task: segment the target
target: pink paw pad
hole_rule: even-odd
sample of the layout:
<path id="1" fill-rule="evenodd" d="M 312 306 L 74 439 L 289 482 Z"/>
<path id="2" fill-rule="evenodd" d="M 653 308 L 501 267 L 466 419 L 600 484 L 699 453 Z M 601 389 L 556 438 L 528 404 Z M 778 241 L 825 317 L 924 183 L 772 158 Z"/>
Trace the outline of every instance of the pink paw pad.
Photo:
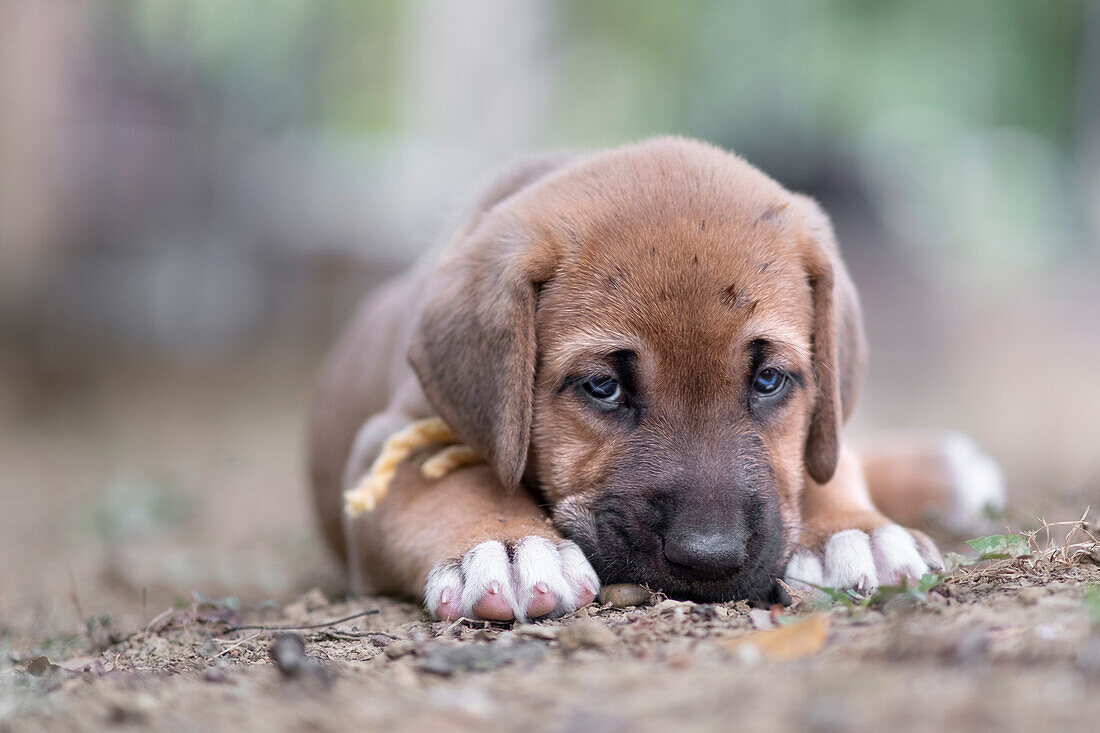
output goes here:
<path id="1" fill-rule="evenodd" d="M 587 605 L 596 599 L 597 592 L 590 587 L 589 584 L 582 583 L 575 588 L 578 608 Z"/>
<path id="2" fill-rule="evenodd" d="M 472 610 L 479 618 L 497 621 L 507 621 L 514 619 L 514 613 L 508 600 L 502 591 L 501 584 L 497 581 L 492 581 L 484 593 L 474 604 Z"/>
<path id="3" fill-rule="evenodd" d="M 495 621 L 527 620 L 569 613 L 593 600 L 599 588 L 599 580 L 583 553 L 574 543 L 564 540 L 555 542 L 543 537 L 530 536 L 519 540 L 510 550 L 499 540 L 488 540 L 473 547 L 461 557 L 440 563 L 428 575 L 424 593 L 427 609 L 438 618 L 450 621 L 467 618 Z"/>
<path id="4" fill-rule="evenodd" d="M 551 613 L 558 605 L 558 600 L 556 595 L 545 582 L 540 581 L 534 585 L 531 596 L 526 609 L 528 618 L 537 618 Z"/>
<path id="5" fill-rule="evenodd" d="M 451 588 L 444 588 L 440 593 L 438 605 L 436 609 L 436 613 L 440 619 L 450 621 L 454 621 L 461 617 L 459 595 L 455 589 Z"/>

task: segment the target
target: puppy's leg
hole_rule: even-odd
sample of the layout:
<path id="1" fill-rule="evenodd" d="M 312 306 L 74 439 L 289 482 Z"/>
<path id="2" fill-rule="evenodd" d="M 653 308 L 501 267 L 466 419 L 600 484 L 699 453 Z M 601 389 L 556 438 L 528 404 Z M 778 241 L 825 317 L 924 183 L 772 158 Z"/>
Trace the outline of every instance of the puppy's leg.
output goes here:
<path id="1" fill-rule="evenodd" d="M 874 506 L 900 524 L 922 527 L 940 525 L 962 534 L 979 534 L 989 529 L 991 516 L 1005 509 L 1005 491 L 1002 473 L 994 460 L 980 451 L 971 439 L 958 432 L 890 436 L 862 443 L 857 448 Z"/>
<path id="2" fill-rule="evenodd" d="M 857 457 L 848 449 L 842 449 L 836 473 L 827 484 L 820 485 L 807 478 L 802 498 L 802 521 L 800 546 L 791 557 L 786 572 L 788 582 L 797 587 L 819 586 L 868 590 L 879 586 L 896 584 L 905 578 L 918 578 L 930 570 L 942 567 L 942 561 L 934 543 L 925 534 L 895 524 L 877 509 L 873 503 Z"/>
<path id="3" fill-rule="evenodd" d="M 422 598 L 431 614 L 446 620 L 464 617 L 497 620 L 523 619 L 568 613 L 592 601 L 599 588 L 598 577 L 578 547 L 558 534 L 534 500 L 522 490 L 506 491 L 486 464 L 461 468 L 435 481 L 422 476 L 419 466 L 433 451 L 427 450 L 401 464 L 385 498 L 372 511 L 356 520 L 353 529 L 363 575 L 371 590 Z"/>

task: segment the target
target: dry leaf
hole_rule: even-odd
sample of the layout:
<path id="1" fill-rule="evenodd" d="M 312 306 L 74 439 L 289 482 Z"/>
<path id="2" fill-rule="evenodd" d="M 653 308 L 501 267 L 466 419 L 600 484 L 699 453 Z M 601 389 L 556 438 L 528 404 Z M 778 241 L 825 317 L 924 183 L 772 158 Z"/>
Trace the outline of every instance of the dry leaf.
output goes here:
<path id="1" fill-rule="evenodd" d="M 753 632 L 731 639 L 719 641 L 719 645 L 730 651 L 735 651 L 746 645 L 752 646 L 767 658 L 780 661 L 802 658 L 820 651 L 827 641 L 829 625 L 828 618 L 823 614 L 815 614 L 789 625 L 767 630 Z"/>

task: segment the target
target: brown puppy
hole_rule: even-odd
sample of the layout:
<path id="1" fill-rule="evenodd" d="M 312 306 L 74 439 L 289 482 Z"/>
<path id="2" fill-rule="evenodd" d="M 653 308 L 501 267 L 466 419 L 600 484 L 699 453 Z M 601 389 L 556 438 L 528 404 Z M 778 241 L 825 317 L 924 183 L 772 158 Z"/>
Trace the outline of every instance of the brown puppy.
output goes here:
<path id="1" fill-rule="evenodd" d="M 443 250 L 369 299 L 325 368 L 311 426 L 311 472 L 318 512 L 331 546 L 352 563 L 368 590 L 423 597 L 430 611 L 441 617 L 523 618 L 570 611 L 592 599 L 601 582 L 641 582 L 681 599 L 782 601 L 776 578 L 841 587 L 869 587 L 920 574 L 939 563 L 937 549 L 924 535 L 899 527 L 875 508 L 858 458 L 841 443 L 841 426 L 858 397 L 865 369 L 865 344 L 857 296 L 839 256 L 829 220 L 814 202 L 785 189 L 732 154 L 690 140 L 663 138 L 587 156 L 539 160 L 522 167 L 492 188 Z M 415 420 L 437 414 L 488 461 L 432 482 L 418 473 L 415 457 L 401 467 L 388 495 L 374 511 L 348 524 L 341 519 L 341 495 L 362 477 L 387 437 Z M 906 482 L 903 497 L 886 480 L 873 491 L 917 517 L 927 508 L 955 511 L 954 494 L 966 494 L 968 467 L 985 459 L 971 449 L 956 466 L 947 450 L 935 445 L 913 459 L 947 467 L 940 505 L 914 501 L 930 492 Z M 1000 488 L 995 471 L 986 490 L 994 504 Z M 888 460 L 877 475 L 890 476 Z"/>

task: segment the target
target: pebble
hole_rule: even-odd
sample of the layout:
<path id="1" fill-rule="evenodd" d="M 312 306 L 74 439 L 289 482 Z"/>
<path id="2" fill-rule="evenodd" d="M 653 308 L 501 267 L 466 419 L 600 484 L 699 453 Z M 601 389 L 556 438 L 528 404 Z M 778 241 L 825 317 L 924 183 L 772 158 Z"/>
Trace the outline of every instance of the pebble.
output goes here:
<path id="1" fill-rule="evenodd" d="M 563 627 L 557 626 L 548 626 L 536 624 L 523 624 L 515 628 L 515 634 L 520 636 L 548 640 L 556 639 Z"/>
<path id="2" fill-rule="evenodd" d="M 643 586 L 623 583 L 604 586 L 599 593 L 599 602 L 603 604 L 609 604 L 613 607 L 621 609 L 632 606 L 647 606 L 652 604 L 654 599 L 652 592 Z"/>
<path id="3" fill-rule="evenodd" d="M 327 667 L 305 654 L 305 642 L 299 634 L 292 632 L 285 632 L 278 635 L 269 647 L 269 656 L 286 679 L 297 679 L 320 684 L 326 687 L 331 684 L 331 675 Z"/>
<path id="4" fill-rule="evenodd" d="M 368 643 L 372 646 L 380 649 L 385 648 L 393 644 L 396 640 L 387 635 L 381 634 L 372 634 L 367 639 Z"/>
<path id="5" fill-rule="evenodd" d="M 294 677 L 301 673 L 307 665 L 309 660 L 305 653 L 305 646 L 303 638 L 299 635 L 291 632 L 279 634 L 269 647 L 269 655 L 280 671 L 286 677 Z"/>
<path id="6" fill-rule="evenodd" d="M 595 620 L 586 620 L 562 627 L 557 636 L 559 647 L 566 651 L 571 651 L 584 648 L 599 648 L 614 644 L 617 640 L 617 636 L 604 624 Z"/>
<path id="7" fill-rule="evenodd" d="M 43 676 L 61 668 L 53 663 L 45 656 L 38 656 L 26 663 L 26 671 L 35 676 Z"/>

